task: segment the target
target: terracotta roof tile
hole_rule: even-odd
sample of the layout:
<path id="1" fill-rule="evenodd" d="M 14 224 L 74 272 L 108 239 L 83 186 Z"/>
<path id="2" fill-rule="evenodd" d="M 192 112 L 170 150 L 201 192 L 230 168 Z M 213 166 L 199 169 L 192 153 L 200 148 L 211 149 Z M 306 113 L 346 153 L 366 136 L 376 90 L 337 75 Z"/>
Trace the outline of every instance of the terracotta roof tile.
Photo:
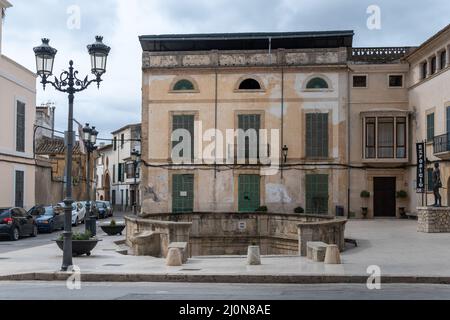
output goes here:
<path id="1" fill-rule="evenodd" d="M 61 154 L 65 154 L 66 149 L 64 141 L 64 139 L 59 137 L 52 138 L 44 137 L 39 139 L 36 143 L 36 154 L 41 155 Z M 73 152 L 75 154 L 81 154 L 80 148 L 79 141 L 76 141 Z"/>

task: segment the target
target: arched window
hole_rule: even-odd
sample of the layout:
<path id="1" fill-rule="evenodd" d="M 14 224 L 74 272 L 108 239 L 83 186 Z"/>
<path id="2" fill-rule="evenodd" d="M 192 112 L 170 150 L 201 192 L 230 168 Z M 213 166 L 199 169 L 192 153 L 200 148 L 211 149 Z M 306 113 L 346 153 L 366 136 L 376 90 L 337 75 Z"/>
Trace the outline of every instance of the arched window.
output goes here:
<path id="1" fill-rule="evenodd" d="M 323 78 L 317 77 L 316 77 L 312 79 L 307 83 L 306 89 L 328 89 L 329 87 L 327 81 L 326 82 Z"/>
<path id="2" fill-rule="evenodd" d="M 239 86 L 239 90 L 260 90 L 262 89 L 260 84 L 257 80 L 250 78 L 242 81 Z"/>
<path id="3" fill-rule="evenodd" d="M 175 84 L 173 88 L 174 91 L 191 91 L 195 90 L 194 84 L 190 81 L 185 79 L 182 79 Z"/>

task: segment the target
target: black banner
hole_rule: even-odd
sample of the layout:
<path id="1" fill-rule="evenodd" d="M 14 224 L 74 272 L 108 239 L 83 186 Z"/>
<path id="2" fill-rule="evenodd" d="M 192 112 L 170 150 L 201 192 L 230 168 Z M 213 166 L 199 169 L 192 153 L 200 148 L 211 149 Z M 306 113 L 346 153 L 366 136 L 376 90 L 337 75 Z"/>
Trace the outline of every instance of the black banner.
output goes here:
<path id="1" fill-rule="evenodd" d="M 426 164 L 425 143 L 417 143 L 417 185 L 416 187 L 417 193 L 425 193 L 425 182 Z"/>

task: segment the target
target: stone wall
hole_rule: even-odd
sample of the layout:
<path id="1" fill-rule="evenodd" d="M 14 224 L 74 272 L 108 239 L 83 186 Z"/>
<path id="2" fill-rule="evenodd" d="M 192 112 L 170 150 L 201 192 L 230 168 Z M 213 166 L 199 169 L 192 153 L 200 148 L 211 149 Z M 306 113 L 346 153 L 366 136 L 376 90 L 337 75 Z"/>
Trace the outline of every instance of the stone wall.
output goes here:
<path id="1" fill-rule="evenodd" d="M 309 235 L 313 240 L 321 240 L 333 244 L 338 244 L 343 251 L 344 227 L 346 220 L 336 220 L 331 217 L 289 214 L 250 213 L 246 214 L 224 213 L 195 213 L 178 215 L 160 214 L 145 215 L 143 219 L 137 219 L 127 218 L 127 242 L 132 234 L 138 230 L 142 231 L 151 227 L 155 231 L 161 231 L 155 222 L 164 223 L 191 223 L 192 225 L 189 236 L 189 250 L 190 256 L 220 255 L 246 255 L 248 246 L 254 243 L 261 247 L 261 255 L 296 255 L 303 252 L 299 247 L 299 238 L 302 244 Z"/>
<path id="2" fill-rule="evenodd" d="M 418 232 L 431 233 L 450 233 L 450 208 L 419 207 L 417 208 L 418 212 Z"/>

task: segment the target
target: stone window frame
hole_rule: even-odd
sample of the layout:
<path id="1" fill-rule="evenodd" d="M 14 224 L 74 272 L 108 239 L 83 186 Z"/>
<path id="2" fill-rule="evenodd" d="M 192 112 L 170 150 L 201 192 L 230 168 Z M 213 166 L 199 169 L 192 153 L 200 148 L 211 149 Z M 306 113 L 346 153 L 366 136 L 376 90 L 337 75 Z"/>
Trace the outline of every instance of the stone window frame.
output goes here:
<path id="1" fill-rule="evenodd" d="M 302 89 L 303 92 L 333 92 L 334 90 L 334 86 L 333 88 L 332 81 L 326 75 L 322 74 L 313 74 L 306 78 L 303 84 Z M 307 88 L 307 86 L 314 78 L 320 78 L 326 82 L 328 86 L 328 88 L 310 89 Z"/>
<path id="2" fill-rule="evenodd" d="M 190 76 L 176 76 L 172 82 L 171 81 L 169 92 L 171 94 L 177 94 L 196 93 L 200 93 L 199 87 L 197 82 Z M 174 88 L 177 83 L 184 80 L 191 82 L 194 87 L 194 90 L 175 90 Z"/>
<path id="3" fill-rule="evenodd" d="M 264 83 L 260 77 L 256 75 L 250 74 L 246 74 L 248 75 L 241 76 L 237 82 L 236 83 L 234 89 L 234 93 L 261 93 L 266 92 L 266 88 L 264 85 Z M 261 88 L 262 89 L 240 89 L 240 85 L 241 85 L 243 81 L 248 80 L 248 79 L 252 79 L 258 82 Z"/>
<path id="4" fill-rule="evenodd" d="M 369 87 L 369 75 L 366 73 L 358 73 L 356 74 L 352 74 L 352 79 L 351 88 L 354 89 L 368 89 Z M 353 78 L 356 76 L 364 76 L 366 79 L 366 86 L 362 87 L 356 87 L 355 88 Z"/>
<path id="5" fill-rule="evenodd" d="M 389 73 L 387 76 L 387 84 L 389 89 L 404 89 L 405 87 L 405 75 L 401 73 Z M 402 86 L 391 86 L 390 83 L 390 77 L 393 76 L 401 76 L 402 78 Z"/>

